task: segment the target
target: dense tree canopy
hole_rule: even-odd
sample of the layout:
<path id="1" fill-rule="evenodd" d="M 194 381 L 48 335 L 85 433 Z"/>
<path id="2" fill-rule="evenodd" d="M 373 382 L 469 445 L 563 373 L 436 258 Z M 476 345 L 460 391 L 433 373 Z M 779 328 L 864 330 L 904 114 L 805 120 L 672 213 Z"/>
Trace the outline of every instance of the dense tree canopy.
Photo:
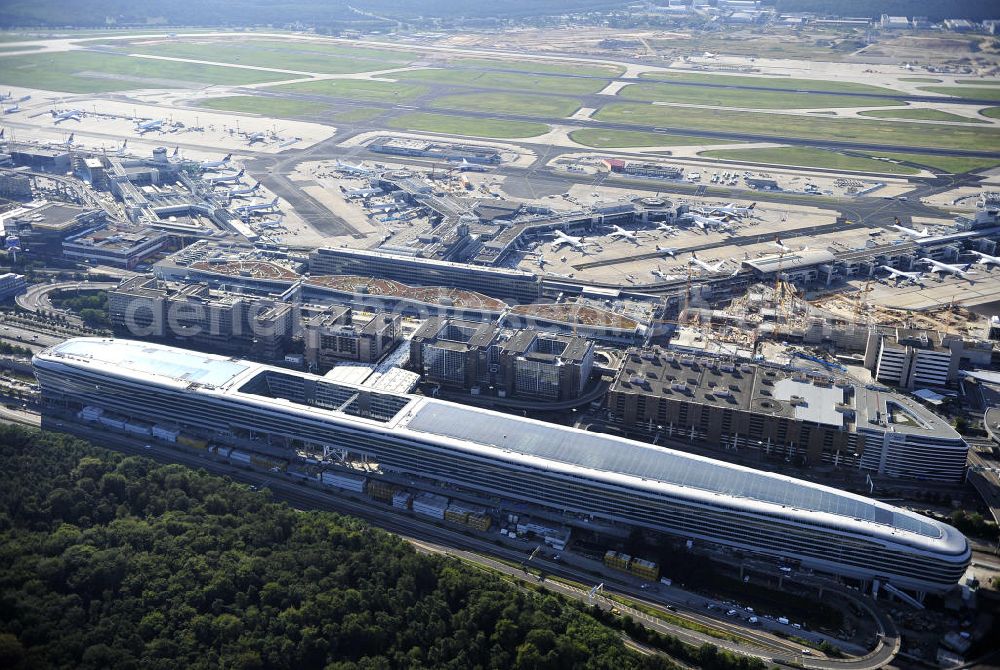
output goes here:
<path id="1" fill-rule="evenodd" d="M 626 649 L 619 634 L 579 608 L 554 597 L 522 591 L 496 577 L 445 558 L 417 554 L 406 542 L 352 519 L 324 512 L 299 512 L 217 476 L 108 451 L 62 435 L 0 425 L 0 466 L 5 475 L 0 497 L 0 667 L 145 668 L 456 668 L 666 668 L 669 663 L 657 656 L 641 656 Z"/>

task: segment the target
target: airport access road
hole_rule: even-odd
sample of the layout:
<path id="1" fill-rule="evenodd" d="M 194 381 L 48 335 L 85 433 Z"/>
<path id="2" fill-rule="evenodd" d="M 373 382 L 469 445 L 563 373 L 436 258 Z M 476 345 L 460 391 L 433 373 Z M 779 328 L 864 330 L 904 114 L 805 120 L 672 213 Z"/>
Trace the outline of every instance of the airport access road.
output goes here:
<path id="1" fill-rule="evenodd" d="M 987 505 L 993 518 L 994 522 L 1000 523 L 1000 472 L 996 461 L 987 460 L 974 449 L 969 449 L 968 460 L 970 466 L 967 478 Z"/>
<path id="2" fill-rule="evenodd" d="M 30 312 L 47 311 L 56 311 L 56 308 L 52 305 L 50 296 L 52 292 L 64 290 L 85 290 L 89 291 L 108 290 L 118 287 L 118 282 L 82 281 L 72 281 L 42 284 L 36 284 L 29 286 L 28 291 L 16 297 L 17 305 Z M 63 310 L 58 310 L 64 314 L 71 323 L 82 325 L 82 321 L 77 316 Z"/>

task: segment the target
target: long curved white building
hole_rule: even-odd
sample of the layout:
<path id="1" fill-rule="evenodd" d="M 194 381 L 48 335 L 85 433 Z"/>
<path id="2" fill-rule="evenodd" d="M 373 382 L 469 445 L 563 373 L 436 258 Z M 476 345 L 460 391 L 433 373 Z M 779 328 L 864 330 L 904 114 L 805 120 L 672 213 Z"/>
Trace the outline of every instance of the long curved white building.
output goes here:
<path id="1" fill-rule="evenodd" d="M 536 505 L 571 515 L 590 515 L 603 522 L 633 525 L 683 538 L 790 560 L 823 572 L 869 582 L 887 583 L 920 594 L 947 590 L 959 581 L 971 559 L 967 538 L 950 526 L 893 506 L 828 487 L 637 442 L 423 397 L 383 392 L 265 365 L 138 341 L 82 338 L 61 343 L 36 355 L 33 362 L 48 412 L 69 415 L 91 406 L 136 421 L 168 426 L 219 442 L 261 443 L 287 452 L 336 450 L 352 459 L 377 463 L 381 471 L 447 487 L 500 500 L 501 505 Z"/>

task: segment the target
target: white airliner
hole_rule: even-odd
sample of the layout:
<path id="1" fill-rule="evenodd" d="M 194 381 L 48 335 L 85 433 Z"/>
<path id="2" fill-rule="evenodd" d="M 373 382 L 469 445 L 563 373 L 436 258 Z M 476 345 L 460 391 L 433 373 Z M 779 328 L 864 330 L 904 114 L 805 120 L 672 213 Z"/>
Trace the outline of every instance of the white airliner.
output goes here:
<path id="1" fill-rule="evenodd" d="M 951 274 L 967 280 L 971 283 L 974 281 L 969 275 L 973 273 L 969 269 L 969 265 L 962 266 L 943 263 L 926 257 L 918 260 L 930 266 L 929 271 L 939 273 L 940 275 Z"/>
<path id="2" fill-rule="evenodd" d="M 896 224 L 891 226 L 898 231 L 910 237 L 917 239 L 929 237 L 930 233 L 927 227 L 920 231 L 900 225 Z"/>
<path id="3" fill-rule="evenodd" d="M 249 146 L 254 144 L 258 142 L 266 143 L 266 133 L 262 132 L 255 132 L 253 133 L 242 133 L 246 139 Z"/>
<path id="4" fill-rule="evenodd" d="M 9 107 L 4 108 L 3 111 L 4 114 L 11 114 L 19 112 L 20 108 L 19 104 L 15 103 L 15 104 Z"/>
<path id="5" fill-rule="evenodd" d="M 489 172 L 490 168 L 481 164 L 471 163 L 463 158 L 457 169 L 461 172 Z"/>
<path id="6" fill-rule="evenodd" d="M 338 160 L 336 163 L 336 168 L 337 170 L 346 174 L 365 177 L 370 177 L 375 176 L 379 173 L 376 170 L 359 166 L 352 165 Z"/>
<path id="7" fill-rule="evenodd" d="M 256 225 L 262 228 L 272 229 L 281 227 L 283 224 L 283 214 L 276 219 L 270 220 L 259 221 Z"/>
<path id="8" fill-rule="evenodd" d="M 771 243 L 785 253 L 791 253 L 797 251 L 803 251 L 807 250 L 807 247 L 802 247 L 798 249 L 795 249 L 789 246 L 784 243 L 777 236 Z"/>
<path id="9" fill-rule="evenodd" d="M 245 172 L 245 168 L 236 173 L 229 174 L 211 177 L 205 177 L 204 180 L 214 184 L 221 183 L 235 183 L 240 181 Z"/>
<path id="10" fill-rule="evenodd" d="M 689 263 L 697 266 L 705 272 L 714 273 L 720 271 L 725 263 L 725 260 L 722 260 L 713 265 L 706 262 L 698 258 L 693 252 Z"/>
<path id="11" fill-rule="evenodd" d="M 141 136 L 148 132 L 161 130 L 163 125 L 167 121 L 164 119 L 156 119 L 145 121 L 141 121 L 138 119 L 134 119 L 136 125 L 136 129 Z"/>
<path id="12" fill-rule="evenodd" d="M 711 216 L 718 216 L 722 215 L 735 217 L 740 219 L 755 216 L 756 201 L 747 206 L 740 206 L 732 203 L 722 206 L 694 209 L 698 213 Z"/>
<path id="13" fill-rule="evenodd" d="M 253 186 L 230 190 L 228 194 L 230 198 L 243 196 L 247 195 L 251 195 L 257 191 L 261 186 L 260 182 L 256 182 Z"/>
<path id="14" fill-rule="evenodd" d="M 629 231 L 616 225 L 612 225 L 613 231 L 607 235 L 613 239 L 626 240 L 638 245 L 641 244 L 637 231 Z"/>
<path id="15" fill-rule="evenodd" d="M 576 237 L 568 235 L 559 229 L 554 232 L 555 237 L 550 246 L 551 250 L 555 251 L 565 246 L 567 246 L 581 252 L 585 253 L 587 247 L 594 243 L 586 241 L 583 237 Z"/>
<path id="16" fill-rule="evenodd" d="M 676 227 L 665 223 L 660 223 L 655 230 L 666 233 L 668 235 L 673 235 L 678 233 L 679 231 Z"/>
<path id="17" fill-rule="evenodd" d="M 2 101 L 12 99 L 13 95 L 10 91 L 6 94 L 0 93 L 0 101 Z"/>
<path id="18" fill-rule="evenodd" d="M 655 250 L 669 256 L 674 257 L 678 251 L 678 248 L 668 247 L 661 247 L 660 245 L 656 245 Z"/>
<path id="19" fill-rule="evenodd" d="M 702 216 L 695 214 L 687 213 L 683 218 L 691 221 L 700 229 L 706 232 L 723 226 L 727 223 L 724 219 Z"/>
<path id="20" fill-rule="evenodd" d="M 977 251 L 972 251 L 973 255 L 974 254 L 980 257 L 977 263 L 985 266 L 996 265 L 1000 266 L 1000 257 L 987 254 Z"/>
<path id="21" fill-rule="evenodd" d="M 56 125 L 57 125 L 63 121 L 72 120 L 80 122 L 84 115 L 84 111 L 71 109 L 69 110 L 57 111 L 53 109 L 50 111 Z"/>
<path id="22" fill-rule="evenodd" d="M 221 167 L 229 163 L 230 159 L 231 161 L 232 153 L 228 154 L 220 160 L 200 162 L 200 167 L 201 169 L 205 170 L 213 168 Z"/>
<path id="23" fill-rule="evenodd" d="M 271 202 L 248 205 L 246 205 L 236 208 L 234 211 L 242 215 L 247 215 L 251 213 L 265 211 L 275 210 L 278 208 L 279 198 L 275 197 Z"/>
<path id="24" fill-rule="evenodd" d="M 922 280 L 923 276 L 923 272 L 909 272 L 903 271 L 884 265 L 879 268 L 886 271 L 895 279 L 897 285 L 905 281 L 922 287 L 925 285 Z"/>
<path id="25" fill-rule="evenodd" d="M 74 141 L 75 134 L 71 132 L 67 139 L 63 142 L 58 144 L 60 146 L 64 146 L 68 148 L 74 146 L 78 146 Z"/>

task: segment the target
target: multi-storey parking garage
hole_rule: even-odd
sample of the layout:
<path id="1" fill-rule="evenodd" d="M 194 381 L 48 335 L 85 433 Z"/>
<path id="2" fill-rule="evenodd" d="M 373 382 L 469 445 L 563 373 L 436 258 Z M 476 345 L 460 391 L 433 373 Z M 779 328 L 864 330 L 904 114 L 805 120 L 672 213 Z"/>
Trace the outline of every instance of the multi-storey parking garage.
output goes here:
<path id="1" fill-rule="evenodd" d="M 899 508 L 831 488 L 632 441 L 417 396 L 390 393 L 254 363 L 136 341 L 82 338 L 61 343 L 37 355 L 33 361 L 48 413 L 106 412 L 140 426 L 183 431 L 204 439 L 285 450 L 290 457 L 301 451 L 338 452 L 345 463 L 363 461 L 375 467 L 368 472 L 407 477 L 415 488 L 430 482 L 459 494 L 487 496 L 504 505 L 535 505 L 572 517 L 635 526 L 691 540 L 791 560 L 823 572 L 873 583 L 877 581 L 919 593 L 946 591 L 960 579 L 971 558 L 966 538 L 952 527 Z"/>

